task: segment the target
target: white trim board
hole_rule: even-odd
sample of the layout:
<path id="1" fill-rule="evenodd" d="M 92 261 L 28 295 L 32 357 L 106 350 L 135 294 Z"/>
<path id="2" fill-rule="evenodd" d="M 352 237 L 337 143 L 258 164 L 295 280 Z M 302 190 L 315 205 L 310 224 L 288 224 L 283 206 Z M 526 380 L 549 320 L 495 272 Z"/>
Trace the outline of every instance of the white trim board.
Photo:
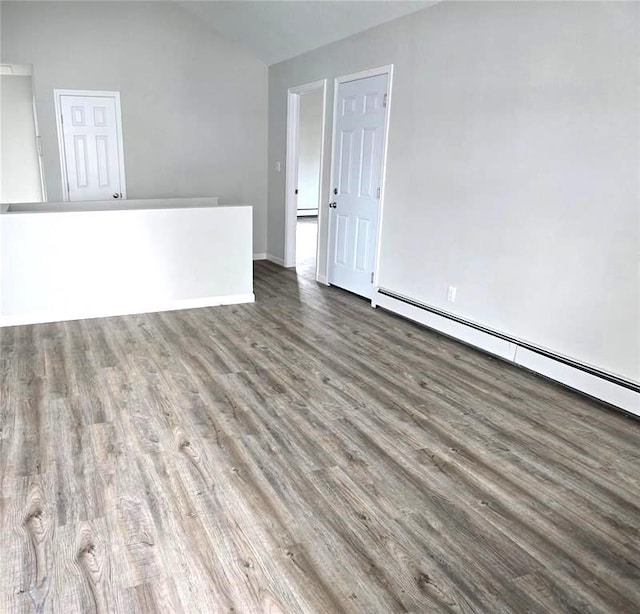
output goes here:
<path id="1" fill-rule="evenodd" d="M 268 253 L 257 253 L 252 255 L 254 261 L 260 260 L 264 260 L 272 262 L 280 266 L 284 267 L 284 260 L 281 258 Z"/>
<path id="2" fill-rule="evenodd" d="M 381 307 L 389 311 L 444 334 L 548 378 L 587 395 L 640 417 L 640 393 L 558 361 L 491 334 L 471 327 L 378 292 L 376 288 L 372 305 Z"/>
<path id="3" fill-rule="evenodd" d="M 563 384 L 575 390 L 625 410 L 630 413 L 640 416 L 640 393 L 634 391 L 598 377 L 522 347 L 517 346 L 514 363 L 536 373 Z"/>
<path id="4" fill-rule="evenodd" d="M 255 296 L 252 292 L 248 294 L 227 295 L 207 297 L 192 299 L 184 299 L 169 301 L 165 303 L 137 308 L 120 310 L 116 309 L 105 311 L 73 311 L 53 313 L 42 313 L 17 316 L 0 316 L 0 328 L 4 327 L 86 319 L 108 317 L 124 316 L 128 315 L 180 310 L 255 302 Z"/>
<path id="5" fill-rule="evenodd" d="M 274 263 L 280 266 L 285 267 L 285 263 L 284 259 L 274 255 L 266 253 L 266 259 L 269 261 Z M 291 266 L 295 267 L 295 263 Z"/>
<path id="6" fill-rule="evenodd" d="M 0 63 L 0 75 L 5 76 L 33 76 L 33 64 L 22 64 L 4 63 Z"/>

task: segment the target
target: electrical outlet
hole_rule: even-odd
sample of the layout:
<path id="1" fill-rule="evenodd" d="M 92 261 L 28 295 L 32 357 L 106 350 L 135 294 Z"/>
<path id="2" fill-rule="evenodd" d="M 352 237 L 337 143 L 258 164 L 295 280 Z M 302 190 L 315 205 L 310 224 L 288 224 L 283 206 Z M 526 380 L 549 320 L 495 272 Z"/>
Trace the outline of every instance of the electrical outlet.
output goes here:
<path id="1" fill-rule="evenodd" d="M 453 286 L 449 286 L 448 289 L 447 300 L 452 303 L 455 302 L 456 298 L 457 288 Z"/>

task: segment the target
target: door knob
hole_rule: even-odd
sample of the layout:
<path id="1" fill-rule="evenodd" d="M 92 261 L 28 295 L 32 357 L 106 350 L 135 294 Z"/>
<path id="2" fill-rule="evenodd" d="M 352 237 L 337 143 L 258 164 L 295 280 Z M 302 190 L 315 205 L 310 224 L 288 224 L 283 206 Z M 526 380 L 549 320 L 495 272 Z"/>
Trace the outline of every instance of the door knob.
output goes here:
<path id="1" fill-rule="evenodd" d="M 337 203 L 335 202 L 331 202 L 330 204 L 329 202 L 329 207 L 334 209 L 337 208 Z"/>
<path id="2" fill-rule="evenodd" d="M 114 193 L 113 196 L 113 198 L 119 198 L 119 194 L 118 193 Z"/>

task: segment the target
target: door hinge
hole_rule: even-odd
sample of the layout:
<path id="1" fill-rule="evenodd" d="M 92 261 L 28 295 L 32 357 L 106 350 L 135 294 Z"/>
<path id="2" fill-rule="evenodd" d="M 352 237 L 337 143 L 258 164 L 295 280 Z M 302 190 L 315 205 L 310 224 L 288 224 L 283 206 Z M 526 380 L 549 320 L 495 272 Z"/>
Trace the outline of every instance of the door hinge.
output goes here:
<path id="1" fill-rule="evenodd" d="M 387 107 L 388 94 L 386 93 L 385 92 L 383 99 L 383 107 Z"/>
<path id="2" fill-rule="evenodd" d="M 61 124 L 64 124 L 64 118 L 62 114 L 61 115 Z"/>
<path id="3" fill-rule="evenodd" d="M 371 283 L 373 283 L 374 279 L 374 274 L 372 271 L 371 276 Z"/>
<path id="4" fill-rule="evenodd" d="M 70 186 L 68 181 L 66 182 L 67 186 L 67 191 L 69 195 L 70 192 Z"/>
<path id="5" fill-rule="evenodd" d="M 379 186 L 377 189 L 377 199 L 380 199 L 381 195 L 381 189 Z"/>

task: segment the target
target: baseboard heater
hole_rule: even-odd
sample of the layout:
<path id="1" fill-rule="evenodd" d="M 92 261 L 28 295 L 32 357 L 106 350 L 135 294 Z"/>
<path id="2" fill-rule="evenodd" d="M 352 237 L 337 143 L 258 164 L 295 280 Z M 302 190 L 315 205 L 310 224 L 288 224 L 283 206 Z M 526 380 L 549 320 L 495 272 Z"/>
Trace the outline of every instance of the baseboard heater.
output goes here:
<path id="1" fill-rule="evenodd" d="M 640 384 L 598 369 L 594 367 L 566 357 L 482 325 L 383 288 L 377 288 L 373 301 L 374 305 L 402 316 L 463 342 L 561 383 L 571 388 L 612 405 L 636 416 L 640 416 Z"/>

